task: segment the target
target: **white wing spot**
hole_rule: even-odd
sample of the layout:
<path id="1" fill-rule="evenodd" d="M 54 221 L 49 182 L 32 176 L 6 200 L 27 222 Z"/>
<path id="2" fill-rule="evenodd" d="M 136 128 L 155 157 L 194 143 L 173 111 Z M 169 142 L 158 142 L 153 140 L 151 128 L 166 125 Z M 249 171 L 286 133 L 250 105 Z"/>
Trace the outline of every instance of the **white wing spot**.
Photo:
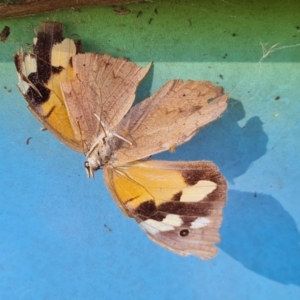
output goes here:
<path id="1" fill-rule="evenodd" d="M 176 227 L 180 226 L 184 223 L 183 222 L 180 216 L 175 214 L 169 214 L 161 221 L 165 224 L 168 224 Z"/>
<path id="2" fill-rule="evenodd" d="M 194 229 L 201 228 L 207 226 L 210 222 L 210 220 L 208 218 L 204 217 L 199 217 L 191 223 L 191 227 L 190 228 Z"/>
<path id="3" fill-rule="evenodd" d="M 24 60 L 22 61 L 21 68 L 21 74 L 18 74 L 18 80 L 19 78 L 18 86 L 23 94 L 26 94 L 30 86 L 28 83 L 22 80 L 22 75 L 26 77 L 30 76 L 28 75 L 30 74 L 37 71 L 37 63 L 35 58 L 30 55 L 25 54 L 24 56 Z"/>
<path id="4" fill-rule="evenodd" d="M 65 67 L 69 64 L 70 58 L 71 57 L 76 54 L 76 47 L 74 41 L 70 39 L 66 38 L 60 43 L 54 44 L 52 48 L 51 59 L 51 65 L 55 67 L 61 67 L 59 66 Z"/>
<path id="5" fill-rule="evenodd" d="M 182 189 L 182 194 L 180 200 L 180 202 L 198 202 L 202 200 L 209 194 L 216 189 L 217 185 L 216 183 L 208 180 L 199 180 L 196 185 L 186 187 Z"/>
<path id="6" fill-rule="evenodd" d="M 162 222 L 151 219 L 147 219 L 149 220 L 144 221 L 139 224 L 143 229 L 151 233 L 152 234 L 156 234 L 161 231 L 169 231 L 174 230 L 174 226 L 170 225 L 171 224 L 166 224 Z"/>

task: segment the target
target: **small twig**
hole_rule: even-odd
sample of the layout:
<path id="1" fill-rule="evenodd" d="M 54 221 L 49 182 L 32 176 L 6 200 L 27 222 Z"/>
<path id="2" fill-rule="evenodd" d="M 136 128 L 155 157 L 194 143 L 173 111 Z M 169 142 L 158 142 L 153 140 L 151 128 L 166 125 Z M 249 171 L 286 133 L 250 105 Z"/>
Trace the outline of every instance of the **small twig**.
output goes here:
<path id="1" fill-rule="evenodd" d="M 276 48 L 280 43 L 275 44 L 268 49 L 266 48 L 267 44 L 268 43 L 264 43 L 260 42 L 260 44 L 262 48 L 263 55 L 259 61 L 260 63 L 263 60 L 273 52 L 280 50 L 282 50 L 288 48 L 296 47 L 300 46 L 300 42 L 299 44 L 284 46 L 277 48 Z"/>
<path id="2" fill-rule="evenodd" d="M 29 15 L 33 15 L 39 13 L 60 9 L 73 8 L 71 9 L 77 8 L 83 6 L 101 6 L 122 5 L 134 2 L 144 2 L 149 0 L 68 0 L 64 1 L 58 0 L 22 0 L 15 3 L 0 3 L 0 18 L 17 17 Z"/>

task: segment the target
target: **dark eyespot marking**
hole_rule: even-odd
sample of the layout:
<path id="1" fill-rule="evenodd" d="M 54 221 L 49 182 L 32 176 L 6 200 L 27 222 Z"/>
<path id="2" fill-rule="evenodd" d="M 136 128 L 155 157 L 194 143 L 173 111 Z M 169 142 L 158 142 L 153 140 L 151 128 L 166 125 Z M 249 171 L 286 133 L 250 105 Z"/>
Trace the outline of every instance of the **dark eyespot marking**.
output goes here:
<path id="1" fill-rule="evenodd" d="M 182 229 L 179 233 L 181 237 L 185 237 L 189 235 L 189 230 L 187 229 Z"/>

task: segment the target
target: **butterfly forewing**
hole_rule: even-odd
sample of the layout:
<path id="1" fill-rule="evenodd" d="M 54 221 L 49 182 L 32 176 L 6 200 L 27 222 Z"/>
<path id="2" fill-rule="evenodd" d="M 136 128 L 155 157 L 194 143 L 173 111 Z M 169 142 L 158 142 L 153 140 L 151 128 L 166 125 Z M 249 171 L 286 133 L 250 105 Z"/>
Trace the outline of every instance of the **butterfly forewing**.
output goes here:
<path id="1" fill-rule="evenodd" d="M 21 92 L 29 104 L 29 109 L 43 124 L 47 128 L 58 138 L 68 146 L 77 151 L 82 151 L 81 141 L 75 138 L 73 130 L 70 123 L 69 118 L 63 99 L 60 84 L 63 81 L 69 80 L 73 75 L 72 67 L 70 64 L 70 58 L 81 50 L 81 46 L 80 42 L 75 43 L 73 40 L 63 38 L 62 33 L 62 24 L 54 22 L 46 22 L 42 24 L 42 29 L 37 32 L 37 37 L 34 44 L 33 53 L 24 53 L 22 49 L 15 56 L 15 63 L 18 73 L 19 81 L 18 86 Z"/>
<path id="2" fill-rule="evenodd" d="M 223 87 L 216 86 L 209 82 L 205 81 L 195 81 L 189 80 L 185 82 L 181 80 L 174 80 L 169 82 L 149 98 L 134 106 L 120 123 L 117 128 L 117 132 L 128 140 L 132 142 L 132 146 L 123 141 L 114 158 L 119 166 L 128 162 L 147 157 L 156 153 L 172 149 L 177 146 L 191 139 L 192 136 L 196 134 L 199 129 L 213 121 L 221 115 L 227 107 L 228 94 L 223 94 Z"/>
<path id="3" fill-rule="evenodd" d="M 147 67 L 143 68 L 123 58 L 114 58 L 105 54 L 88 53 L 75 55 L 72 59 L 72 63 L 76 76 L 70 81 L 61 84 L 71 123 L 77 138 L 80 138 L 90 144 L 86 148 L 90 148 L 103 130 L 109 131 L 114 129 L 130 108 L 134 100 L 137 86 L 144 77 L 150 68 L 150 63 Z"/>

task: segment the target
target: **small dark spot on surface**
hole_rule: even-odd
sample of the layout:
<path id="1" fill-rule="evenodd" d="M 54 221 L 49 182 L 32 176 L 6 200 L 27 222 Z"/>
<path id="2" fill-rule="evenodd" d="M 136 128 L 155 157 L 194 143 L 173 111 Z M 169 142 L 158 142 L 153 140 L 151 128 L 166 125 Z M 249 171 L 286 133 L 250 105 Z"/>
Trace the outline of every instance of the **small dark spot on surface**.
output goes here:
<path id="1" fill-rule="evenodd" d="M 275 100 L 279 100 L 280 98 L 280 96 L 276 96 L 275 99 Z"/>
<path id="2" fill-rule="evenodd" d="M 296 29 L 299 30 L 300 30 L 300 26 L 296 26 Z"/>
<path id="3" fill-rule="evenodd" d="M 219 78 L 223 79 L 223 75 L 221 74 L 219 74 Z"/>
<path id="4" fill-rule="evenodd" d="M 255 191 L 254 193 L 254 197 L 257 197 L 257 193 Z"/>
<path id="5" fill-rule="evenodd" d="M 29 143 L 32 138 L 33 137 L 28 137 L 26 141 L 26 145 L 29 145 Z"/>
<path id="6" fill-rule="evenodd" d="M 152 22 L 153 18 L 150 18 L 148 24 L 150 25 Z"/>
<path id="7" fill-rule="evenodd" d="M 191 19 L 188 19 L 190 27 L 191 25 L 192 27 L 192 23 Z"/>
<path id="8" fill-rule="evenodd" d="M 156 14 L 158 14 L 158 11 L 156 7 L 154 10 L 155 15 Z"/>
<path id="9" fill-rule="evenodd" d="M 10 28 L 8 26 L 4 26 L 4 27 L 0 34 L 0 38 L 1 42 L 5 42 L 10 33 Z"/>
<path id="10" fill-rule="evenodd" d="M 189 230 L 187 229 L 182 229 L 179 234 L 180 234 L 181 237 L 185 237 L 189 235 Z"/>
<path id="11" fill-rule="evenodd" d="M 104 226 L 110 233 L 112 231 L 111 227 L 110 229 L 105 223 Z"/>
<path id="12" fill-rule="evenodd" d="M 142 15 L 142 11 L 139 11 L 136 16 L 137 18 L 141 16 Z"/>
<path id="13" fill-rule="evenodd" d="M 12 90 L 6 87 L 6 86 L 2 87 L 8 92 L 10 93 Z"/>
<path id="14" fill-rule="evenodd" d="M 233 38 L 234 37 L 238 35 L 236 33 L 232 33 Z"/>
<path id="15" fill-rule="evenodd" d="M 226 52 L 223 57 L 224 60 L 226 58 L 228 54 Z"/>

